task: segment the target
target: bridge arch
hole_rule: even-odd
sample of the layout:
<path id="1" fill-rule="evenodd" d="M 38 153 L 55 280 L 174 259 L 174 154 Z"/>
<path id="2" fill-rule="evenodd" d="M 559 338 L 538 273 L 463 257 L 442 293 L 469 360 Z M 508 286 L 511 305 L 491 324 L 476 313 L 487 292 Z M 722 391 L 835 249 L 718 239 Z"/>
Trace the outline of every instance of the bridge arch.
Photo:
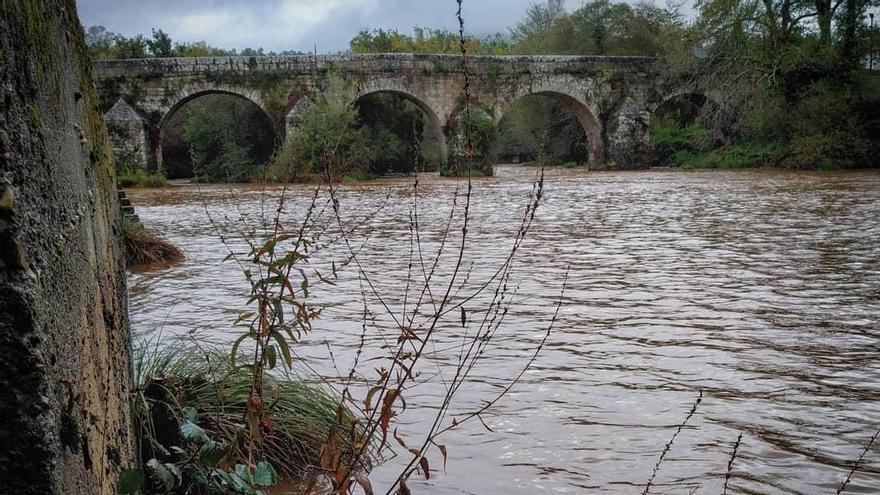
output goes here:
<path id="1" fill-rule="evenodd" d="M 374 82 L 375 83 L 365 85 L 358 90 L 355 96 L 354 104 L 361 99 L 371 95 L 384 94 L 389 94 L 406 100 L 414 104 L 423 114 L 426 118 L 428 130 L 440 148 L 441 158 L 444 162 L 448 157 L 448 143 L 444 131 L 445 124 L 433 105 L 429 102 L 428 98 L 421 96 L 410 90 L 397 84 L 392 83 Z"/>
<path id="2" fill-rule="evenodd" d="M 550 88 L 532 87 L 525 91 L 518 92 L 514 99 L 496 104 L 496 121 L 499 123 L 510 107 L 522 98 L 529 96 L 542 96 L 555 100 L 575 114 L 587 137 L 589 148 L 589 163 L 604 162 L 604 144 L 602 138 L 602 129 L 600 121 L 596 117 L 596 113 L 583 101 L 564 87 L 554 87 Z"/>
<path id="3" fill-rule="evenodd" d="M 659 104 L 655 105 L 651 112 L 651 117 L 652 123 L 657 123 L 668 117 L 672 117 L 678 122 L 685 125 L 690 125 L 700 116 L 706 107 L 706 105 L 711 103 L 710 98 L 702 92 L 696 91 L 681 91 L 667 95 Z"/>
<path id="4" fill-rule="evenodd" d="M 699 110 L 699 112 L 703 112 L 710 108 L 717 110 L 725 108 L 723 93 L 716 89 L 709 89 L 692 86 L 683 86 L 664 93 L 660 93 L 659 98 L 653 98 L 653 105 L 648 105 L 652 122 L 659 120 L 669 113 L 678 104 L 683 104 L 686 106 L 691 106 L 691 110 Z"/>
<path id="5" fill-rule="evenodd" d="M 191 101 L 202 96 L 213 94 L 219 94 L 233 96 L 245 99 L 259 107 L 274 124 L 275 120 L 265 104 L 259 90 L 240 86 L 217 84 L 198 84 L 196 85 L 186 85 L 169 98 L 172 103 L 161 110 L 161 117 L 158 124 L 160 128 L 166 123 L 169 118 L 175 114 L 178 110 Z"/>
<path id="6" fill-rule="evenodd" d="M 257 112 L 252 115 L 261 115 L 261 120 L 265 120 L 265 128 L 261 128 L 260 136 L 266 136 L 266 150 L 273 143 L 276 148 L 279 142 L 279 126 L 265 106 L 259 91 L 240 87 L 221 85 L 188 85 L 176 93 L 173 97 L 168 99 L 172 104 L 160 110 L 160 115 L 154 133 L 155 158 L 157 169 L 168 172 L 166 168 L 167 163 L 166 148 L 175 128 L 180 131 L 181 122 L 175 118 L 179 111 L 189 104 L 203 97 L 218 95 L 234 98 L 242 102 L 247 102 L 245 105 L 252 109 L 247 112 Z"/>

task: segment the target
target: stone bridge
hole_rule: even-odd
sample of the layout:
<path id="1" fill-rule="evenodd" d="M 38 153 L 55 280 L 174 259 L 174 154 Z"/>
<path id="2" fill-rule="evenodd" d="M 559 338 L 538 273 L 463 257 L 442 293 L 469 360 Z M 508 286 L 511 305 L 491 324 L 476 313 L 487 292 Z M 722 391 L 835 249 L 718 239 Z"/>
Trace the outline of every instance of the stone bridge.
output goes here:
<path id="1" fill-rule="evenodd" d="M 96 82 L 117 152 L 132 164 L 161 170 L 164 123 L 187 102 L 204 94 L 221 93 L 246 98 L 261 108 L 273 122 L 278 141 L 295 130 L 315 91 L 334 91 L 330 82 L 336 75 L 355 86 L 355 99 L 374 93 L 391 93 L 412 101 L 423 111 L 446 159 L 456 130 L 456 119 L 463 107 L 465 76 L 460 55 L 373 54 L 369 55 L 181 58 L 95 61 Z M 468 56 L 471 103 L 499 121 L 511 105 L 526 95 L 544 95 L 562 102 L 578 116 L 588 138 L 591 162 L 613 161 L 622 166 L 643 164 L 648 147 L 651 118 L 671 98 L 700 91 L 680 82 L 665 79 L 655 59 L 641 57 L 564 56 Z"/>

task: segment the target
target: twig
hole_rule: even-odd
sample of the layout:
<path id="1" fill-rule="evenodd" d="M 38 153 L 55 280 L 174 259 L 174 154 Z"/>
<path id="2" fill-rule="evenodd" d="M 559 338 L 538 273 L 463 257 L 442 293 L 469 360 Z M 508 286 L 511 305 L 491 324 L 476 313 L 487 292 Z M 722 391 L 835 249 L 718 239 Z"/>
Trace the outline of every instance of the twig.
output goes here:
<path id="1" fill-rule="evenodd" d="M 702 390 L 700 390 L 699 395 L 688 414 L 682 423 L 679 424 L 673 436 L 665 446 L 658 460 L 653 469 L 653 472 L 644 489 L 641 495 L 648 495 L 651 487 L 658 473 L 662 463 L 666 455 L 670 450 L 676 438 L 696 412 L 697 409 L 702 400 L 703 396 Z"/>
<path id="2" fill-rule="evenodd" d="M 880 434 L 880 430 L 878 430 L 872 437 L 860 455 L 855 464 L 850 471 L 847 477 L 838 489 L 836 494 L 839 495 L 845 491 L 854 474 L 858 471 L 865 457 Z"/>
<path id="3" fill-rule="evenodd" d="M 743 436 L 743 433 L 740 433 L 735 443 L 729 460 L 726 474 L 725 479 L 723 491 L 723 495 L 727 495 L 728 488 L 729 482 L 732 476 L 733 469 L 733 465 L 738 453 L 738 450 L 741 444 Z"/>

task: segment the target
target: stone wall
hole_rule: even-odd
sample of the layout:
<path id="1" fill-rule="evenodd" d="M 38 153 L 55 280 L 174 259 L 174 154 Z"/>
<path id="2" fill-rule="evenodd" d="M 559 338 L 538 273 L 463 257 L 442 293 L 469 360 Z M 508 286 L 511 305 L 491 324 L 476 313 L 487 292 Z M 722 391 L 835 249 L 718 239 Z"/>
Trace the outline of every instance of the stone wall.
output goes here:
<path id="1" fill-rule="evenodd" d="M 365 55 L 313 56 L 214 57 L 95 61 L 99 90 L 107 108 L 121 98 L 137 110 L 148 130 L 151 161 L 161 168 L 161 147 L 164 122 L 186 102 L 201 95 L 215 93 L 237 95 L 258 105 L 275 125 L 279 135 L 296 128 L 305 105 L 302 100 L 318 91 L 326 91 L 332 78 L 340 77 L 357 88 L 355 97 L 380 92 L 396 94 L 414 102 L 426 115 L 433 137 L 446 145 L 454 138 L 457 118 L 462 109 L 465 80 L 461 56 L 428 54 L 372 54 Z M 554 98 L 568 106 L 579 118 L 591 144 L 591 161 L 614 161 L 621 165 L 648 163 L 641 157 L 649 139 L 649 125 L 655 101 L 664 90 L 656 72 L 655 59 L 642 57 L 563 56 L 468 56 L 469 85 L 472 105 L 489 114 L 498 122 L 510 106 L 527 95 L 540 94 Z"/>
<path id="2" fill-rule="evenodd" d="M 0 235 L 0 419 L 0 492 L 12 494 L 112 494 L 119 471 L 134 463 L 128 406 L 130 383 L 130 344 L 126 313 L 125 275 L 122 263 L 112 152 L 101 115 L 74 0 L 1 0 L 0 11 Z"/>
<path id="3" fill-rule="evenodd" d="M 105 115 L 105 119 L 117 164 L 120 167 L 141 168 L 145 169 L 149 168 L 150 160 L 146 129 L 143 118 L 121 98 Z"/>

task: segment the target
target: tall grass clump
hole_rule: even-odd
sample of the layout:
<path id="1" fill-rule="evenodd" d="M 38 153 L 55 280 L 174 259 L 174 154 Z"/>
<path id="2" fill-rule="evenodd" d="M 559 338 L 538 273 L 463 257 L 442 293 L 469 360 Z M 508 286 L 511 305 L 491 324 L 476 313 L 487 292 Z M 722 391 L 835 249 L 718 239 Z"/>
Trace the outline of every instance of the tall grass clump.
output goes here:
<path id="1" fill-rule="evenodd" d="M 163 174 L 156 172 L 151 173 L 139 168 L 135 169 L 124 167 L 117 172 L 117 183 L 119 187 L 126 188 L 156 188 L 167 187 L 169 183 Z"/>
<path id="2" fill-rule="evenodd" d="M 128 266 L 146 266 L 175 263 L 185 260 L 185 255 L 183 251 L 166 240 L 150 232 L 140 223 L 124 217 L 122 223 L 122 237 L 125 255 Z"/>
<path id="3" fill-rule="evenodd" d="M 247 367 L 233 366 L 228 350 L 220 347 L 204 347 L 193 344 L 143 341 L 136 345 L 133 352 L 135 389 L 133 393 L 132 413 L 138 433 L 141 454 L 144 459 L 156 458 L 183 441 L 179 429 L 186 419 L 185 409 L 190 408 L 198 412 L 200 426 L 212 440 L 236 446 L 225 455 L 227 464 L 248 463 L 247 451 L 238 440 L 244 428 L 243 421 L 248 405 L 252 375 Z M 346 410 L 337 419 L 337 402 L 330 393 L 319 386 L 307 382 L 293 372 L 287 371 L 265 376 L 266 393 L 263 398 L 273 409 L 272 422 L 264 427 L 264 458 L 283 478 L 300 479 L 306 478 L 309 467 L 319 465 L 322 446 L 330 436 L 347 437 L 354 416 Z"/>

